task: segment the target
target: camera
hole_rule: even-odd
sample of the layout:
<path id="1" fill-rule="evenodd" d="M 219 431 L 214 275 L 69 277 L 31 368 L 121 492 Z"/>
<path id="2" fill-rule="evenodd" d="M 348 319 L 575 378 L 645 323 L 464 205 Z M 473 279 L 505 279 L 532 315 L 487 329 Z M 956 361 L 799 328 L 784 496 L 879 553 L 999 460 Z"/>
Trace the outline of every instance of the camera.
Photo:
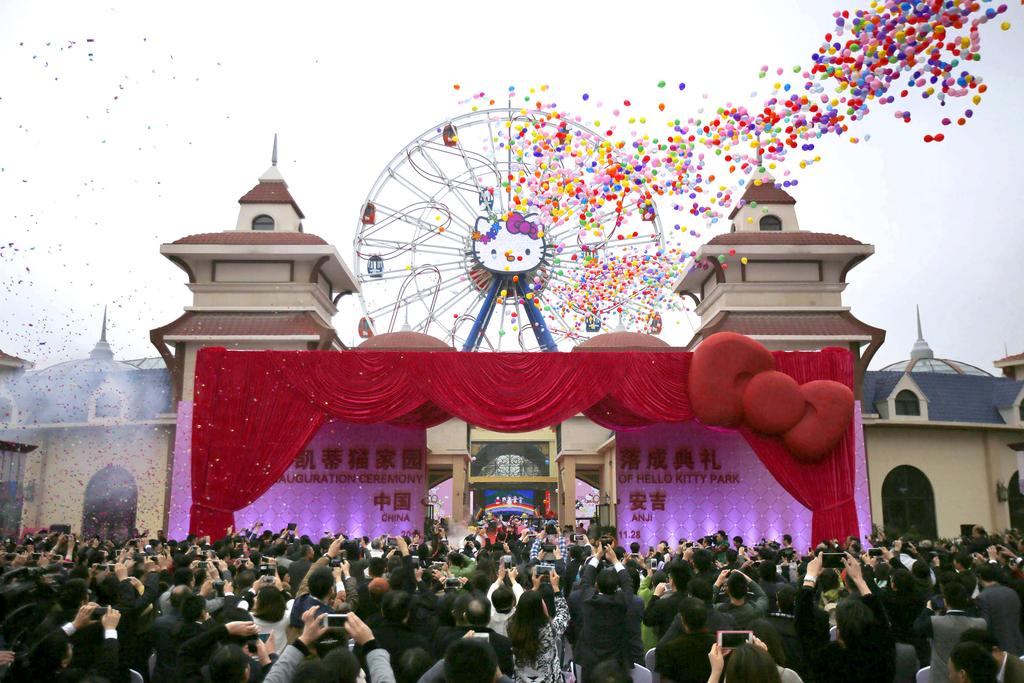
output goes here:
<path id="1" fill-rule="evenodd" d="M 325 624 L 326 628 L 344 628 L 347 621 L 347 614 L 327 614 L 326 617 Z"/>

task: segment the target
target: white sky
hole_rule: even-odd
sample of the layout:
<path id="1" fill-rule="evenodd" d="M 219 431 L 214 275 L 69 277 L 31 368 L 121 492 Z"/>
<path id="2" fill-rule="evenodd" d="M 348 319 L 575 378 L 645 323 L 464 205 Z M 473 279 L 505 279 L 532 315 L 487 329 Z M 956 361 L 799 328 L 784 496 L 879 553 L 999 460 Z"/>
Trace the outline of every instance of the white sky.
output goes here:
<path id="1" fill-rule="evenodd" d="M 758 80 L 760 67 L 808 66 L 836 7 L 863 7 L 868 3 L 721 1 L 697 3 L 405 2 L 287 3 L 278 2 L 60 3 L 0 0 L 0 349 L 43 364 L 85 355 L 96 341 L 103 304 L 111 304 L 110 340 L 119 358 L 156 355 L 147 332 L 176 318 L 191 300 L 184 274 L 158 254 L 159 245 L 188 234 L 234 229 L 238 199 L 268 165 L 272 134 L 280 133 L 281 169 L 305 214 L 305 229 L 334 243 L 348 261 L 358 211 L 371 183 L 397 150 L 426 128 L 464 111 L 451 86 L 497 94 L 547 83 L 562 109 L 605 119 L 612 103 L 631 98 L 634 112 L 658 119 L 657 101 L 682 119 L 726 101 L 751 105 L 764 97 L 774 77 Z M 817 145 L 823 162 L 795 174 L 800 225 L 806 230 L 842 233 L 875 245 L 878 253 L 852 272 L 845 300 L 860 319 L 889 331 L 873 367 L 907 357 L 914 338 L 913 305 L 921 303 L 926 338 L 939 356 L 961 359 L 992 371 L 991 360 L 1024 350 L 1023 280 L 1024 220 L 1018 206 L 1024 150 L 1024 10 L 1015 1 L 999 21 L 982 28 L 982 61 L 971 66 L 990 86 L 968 127 L 940 127 L 939 118 L 958 116 L 964 104 L 910 99 L 911 125 L 893 118 L 901 103 L 878 108 L 851 133 L 872 136 L 867 145 L 831 139 Z M 354 320 L 339 316 L 334 321 L 345 341 L 354 335 Z M 687 341 L 690 329 L 676 328 L 665 335 L 673 344 Z M 945 143 L 925 145 L 921 136 L 942 130 Z"/>

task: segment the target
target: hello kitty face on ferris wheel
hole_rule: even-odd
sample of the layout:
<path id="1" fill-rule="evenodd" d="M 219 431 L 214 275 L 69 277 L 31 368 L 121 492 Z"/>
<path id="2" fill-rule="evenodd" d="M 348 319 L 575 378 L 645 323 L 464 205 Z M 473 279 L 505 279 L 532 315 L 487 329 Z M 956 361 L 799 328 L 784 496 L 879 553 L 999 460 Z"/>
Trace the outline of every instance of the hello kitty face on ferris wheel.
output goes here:
<path id="1" fill-rule="evenodd" d="M 540 227 L 528 219 L 535 214 L 523 215 L 513 212 L 506 222 L 481 217 L 477 219 L 474 235 L 473 252 L 478 263 L 486 269 L 495 273 L 523 273 L 534 269 L 544 260 L 545 244 Z"/>

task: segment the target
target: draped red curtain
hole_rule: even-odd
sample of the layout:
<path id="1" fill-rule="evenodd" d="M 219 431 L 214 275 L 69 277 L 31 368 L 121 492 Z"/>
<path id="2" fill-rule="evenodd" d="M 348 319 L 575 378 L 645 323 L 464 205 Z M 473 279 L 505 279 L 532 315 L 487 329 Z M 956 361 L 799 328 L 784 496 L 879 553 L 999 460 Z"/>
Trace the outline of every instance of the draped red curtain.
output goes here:
<path id="1" fill-rule="evenodd" d="M 200 351 L 197 359 L 192 449 L 193 504 L 190 525 L 193 533 L 218 535 L 232 523 L 233 512 L 250 504 L 275 483 L 328 417 L 358 423 L 384 422 L 429 427 L 454 417 L 484 428 L 506 432 L 529 431 L 557 424 L 579 413 L 612 430 L 634 429 L 661 422 L 683 422 L 694 418 L 687 391 L 691 352 L 486 353 L 367 351 L 231 351 L 209 347 Z M 741 430 L 754 451 L 781 485 L 814 513 L 813 536 L 816 540 L 858 533 L 853 496 L 855 456 L 852 426 L 832 454 L 813 466 L 796 462 L 777 438 Z M 835 349 L 811 353 L 774 353 L 778 369 L 802 383 L 817 379 L 835 380 L 852 387 L 853 365 L 849 352 Z"/>

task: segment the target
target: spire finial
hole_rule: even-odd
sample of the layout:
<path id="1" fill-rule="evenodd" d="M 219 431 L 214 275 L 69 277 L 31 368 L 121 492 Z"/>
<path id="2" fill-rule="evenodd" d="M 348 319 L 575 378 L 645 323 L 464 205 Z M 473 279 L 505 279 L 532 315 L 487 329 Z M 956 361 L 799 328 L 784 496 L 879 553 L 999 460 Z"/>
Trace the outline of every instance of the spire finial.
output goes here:
<path id="1" fill-rule="evenodd" d="M 272 155 L 272 166 L 277 166 L 278 158 L 278 137 L 276 132 L 274 136 Z"/>
<path id="2" fill-rule="evenodd" d="M 934 358 L 934 354 L 930 347 L 923 337 L 919 305 L 916 305 L 916 313 L 917 331 L 918 337 L 912 348 L 911 355 L 911 360 L 926 359 Z"/>
<path id="3" fill-rule="evenodd" d="M 102 321 L 101 332 L 101 336 L 90 353 L 90 358 L 97 360 L 102 360 L 113 361 L 113 352 L 107 340 L 107 307 L 105 304 Z"/>

